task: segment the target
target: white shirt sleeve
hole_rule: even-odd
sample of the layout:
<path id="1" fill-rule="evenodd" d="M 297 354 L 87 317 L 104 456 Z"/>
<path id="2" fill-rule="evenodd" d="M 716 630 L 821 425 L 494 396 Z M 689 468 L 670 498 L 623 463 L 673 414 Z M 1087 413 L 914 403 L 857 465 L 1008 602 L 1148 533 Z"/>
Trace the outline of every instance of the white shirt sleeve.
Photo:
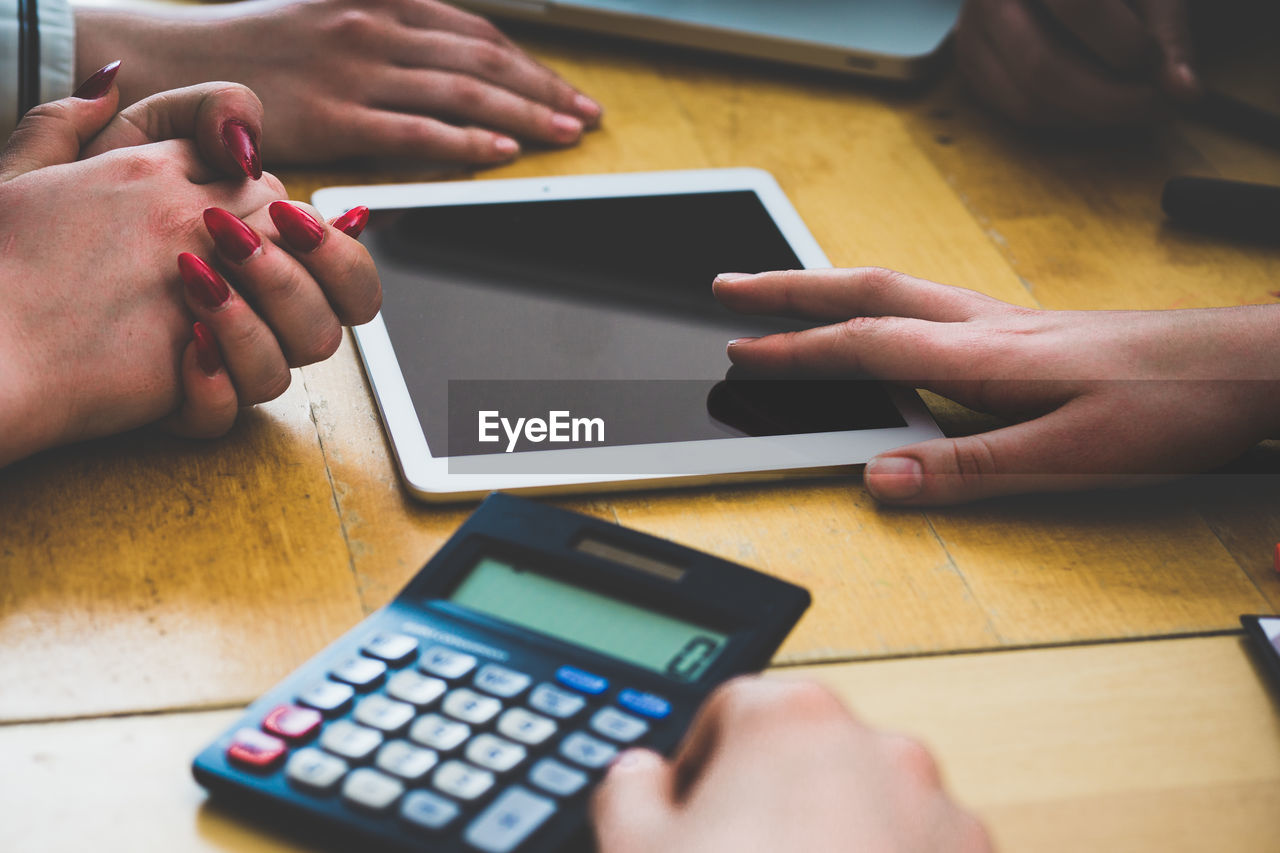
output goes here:
<path id="1" fill-rule="evenodd" d="M 0 0 L 0 139 L 7 139 L 25 111 L 36 104 L 65 97 L 71 93 L 75 82 L 74 17 L 68 0 Z M 24 84 L 35 87 L 29 90 L 37 93 L 34 103 L 22 104 Z M 32 13 L 32 20 L 27 20 L 28 37 L 23 45 L 23 17 Z M 30 75 L 38 75 L 33 82 L 27 82 Z"/>

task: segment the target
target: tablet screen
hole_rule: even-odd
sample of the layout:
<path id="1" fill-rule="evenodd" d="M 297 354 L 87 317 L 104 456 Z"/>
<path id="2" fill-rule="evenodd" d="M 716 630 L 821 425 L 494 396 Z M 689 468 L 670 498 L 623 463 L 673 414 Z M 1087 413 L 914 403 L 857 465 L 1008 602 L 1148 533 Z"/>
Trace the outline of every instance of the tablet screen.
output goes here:
<path id="1" fill-rule="evenodd" d="M 375 211 L 362 239 L 376 261 L 385 288 L 382 316 L 433 457 L 718 439 L 747 435 L 777 435 L 900 427 L 906 424 L 881 384 L 862 381 L 761 381 L 729 377 L 725 343 L 731 338 L 807 327 L 802 322 L 737 315 L 719 306 L 710 285 L 716 273 L 798 268 L 800 263 L 754 191 L 652 196 L 490 203 Z M 542 420 L 542 435 L 510 429 L 520 421 Z M 561 412 L 560 441 L 547 438 Z"/>

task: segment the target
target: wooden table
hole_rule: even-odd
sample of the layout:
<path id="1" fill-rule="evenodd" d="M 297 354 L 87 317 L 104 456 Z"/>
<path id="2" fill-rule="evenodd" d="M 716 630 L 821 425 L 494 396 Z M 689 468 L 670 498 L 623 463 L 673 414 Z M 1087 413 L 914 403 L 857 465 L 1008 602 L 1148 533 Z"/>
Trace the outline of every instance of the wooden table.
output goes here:
<path id="1" fill-rule="evenodd" d="M 957 795 L 980 812 L 1005 850 L 1280 850 L 1280 731 L 1275 704 L 1237 636 L 1237 615 L 1280 608 L 1280 585 L 1269 556 L 1280 535 L 1280 451 L 1265 445 L 1228 470 L 1167 487 L 1132 492 L 1008 500 L 931 512 L 878 509 L 857 479 L 601 496 L 555 502 L 740 561 L 809 587 L 816 603 L 781 651 L 776 666 L 830 682 L 868 719 L 918 734 L 936 749 Z M 0 473 L 0 850 L 292 850 L 288 840 L 242 824 L 206 801 L 186 771 L 191 755 L 245 703 L 393 595 L 471 510 L 417 505 L 403 493 L 350 341 L 328 362 L 299 370 L 286 395 L 245 415 L 227 440 L 203 445 L 141 433 L 49 452 Z M 1216 174 L 1280 183 L 1280 154 L 1182 123 L 1103 144 L 1027 137 L 976 108 L 951 74 L 914 94 L 796 71 L 612 42 L 533 32 L 532 50 L 608 106 L 605 126 L 572 151 L 536 153 L 476 178 L 753 165 L 773 172 L 836 265 L 882 264 L 1024 304 L 1056 308 L 1163 308 L 1271 302 L 1280 297 L 1280 250 L 1182 233 L 1164 223 L 1157 203 L 1163 180 L 1178 173 Z M 427 172 L 283 172 L 295 198 L 327 183 L 421 179 Z M 1242 54 L 1214 66 L 1276 99 Z M 933 399 L 948 430 L 973 429 L 982 419 Z"/>

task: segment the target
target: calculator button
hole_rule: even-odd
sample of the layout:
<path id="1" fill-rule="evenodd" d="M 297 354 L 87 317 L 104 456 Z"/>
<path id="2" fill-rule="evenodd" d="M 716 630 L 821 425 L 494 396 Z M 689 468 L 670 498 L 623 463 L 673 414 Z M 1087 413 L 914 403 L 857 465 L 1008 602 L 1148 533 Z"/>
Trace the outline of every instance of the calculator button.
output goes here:
<path id="1" fill-rule="evenodd" d="M 227 750 L 227 758 L 237 764 L 255 770 L 265 770 L 276 764 L 284 755 L 287 750 L 286 744 L 281 739 L 252 728 L 244 728 L 237 732 Z"/>
<path id="2" fill-rule="evenodd" d="M 658 695 L 628 688 L 620 691 L 617 700 L 618 704 L 631 712 L 653 719 L 664 719 L 671 713 L 671 705 L 669 701 Z"/>
<path id="3" fill-rule="evenodd" d="M 573 732 L 560 744 L 560 754 L 566 758 L 580 765 L 594 769 L 603 767 L 611 761 L 618 751 L 615 747 L 609 744 L 581 732 Z"/>
<path id="4" fill-rule="evenodd" d="M 449 693 L 443 701 L 442 708 L 446 714 L 470 724 L 482 724 L 493 718 L 503 707 L 498 699 L 480 694 L 466 688 L 458 688 Z"/>
<path id="5" fill-rule="evenodd" d="M 355 691 L 350 685 L 328 680 L 317 683 L 300 694 L 297 699 L 299 704 L 316 709 L 326 716 L 335 716 L 343 711 L 354 695 Z"/>
<path id="6" fill-rule="evenodd" d="M 433 785 L 442 792 L 463 800 L 472 800 L 482 795 L 491 788 L 495 780 L 494 775 L 489 771 L 474 767 L 458 760 L 450 760 L 441 764 L 433 776 Z"/>
<path id="7" fill-rule="evenodd" d="M 361 651 L 364 655 L 381 660 L 393 666 L 400 666 L 407 662 L 418 650 L 418 640 L 411 636 L 397 633 L 379 633 L 362 646 Z"/>
<path id="8" fill-rule="evenodd" d="M 562 684 L 574 690 L 591 695 L 597 695 L 602 693 L 608 688 L 609 682 L 603 677 L 569 666 L 563 666 L 558 669 L 555 678 Z"/>
<path id="9" fill-rule="evenodd" d="M 368 657 L 356 656 L 345 660 L 330 672 L 330 677 L 338 681 L 346 683 L 359 690 L 367 690 L 377 685 L 385 674 L 387 668 L 385 663 Z"/>
<path id="10" fill-rule="evenodd" d="M 471 733 L 469 726 L 433 713 L 421 717 L 415 721 L 410 729 L 409 736 L 414 742 L 441 752 L 448 752 L 458 747 L 470 737 Z"/>
<path id="11" fill-rule="evenodd" d="M 371 811 L 382 811 L 390 807 L 405 791 L 402 783 L 383 773 L 369 768 L 358 768 L 348 775 L 342 784 L 342 796 L 349 804 Z"/>
<path id="12" fill-rule="evenodd" d="M 424 652 L 418 663 L 419 668 L 428 673 L 446 679 L 458 679 L 465 675 L 475 667 L 477 660 L 474 656 L 449 649 L 442 646 L 432 646 Z"/>
<path id="13" fill-rule="evenodd" d="M 528 745 L 539 745 L 556 732 L 558 726 L 550 719 L 519 707 L 513 707 L 504 712 L 497 722 L 497 731 L 504 736 Z"/>
<path id="14" fill-rule="evenodd" d="M 434 831 L 443 829 L 461 813 L 457 804 L 430 791 L 420 790 L 411 792 L 401 804 L 400 811 L 401 818 L 416 827 Z"/>
<path id="15" fill-rule="evenodd" d="M 298 741 L 308 738 L 317 731 L 323 720 L 322 715 L 316 710 L 289 705 L 281 705 L 269 712 L 263 721 L 262 728 L 268 733 L 292 741 Z"/>
<path id="16" fill-rule="evenodd" d="M 611 707 L 605 707 L 596 712 L 591 718 L 590 723 L 591 728 L 598 733 L 617 741 L 627 743 L 634 741 L 645 734 L 649 728 L 648 724 L 637 718 Z"/>
<path id="17" fill-rule="evenodd" d="M 421 674 L 412 670 L 406 670 L 397 673 L 389 679 L 385 692 L 394 699 L 409 703 L 420 709 L 424 709 L 436 701 L 448 687 L 443 680 Z"/>
<path id="18" fill-rule="evenodd" d="M 530 676 L 493 664 L 486 664 L 477 671 L 473 681 L 474 686 L 491 694 L 504 698 L 512 698 L 526 689 L 530 684 L 532 680 Z"/>
<path id="19" fill-rule="evenodd" d="M 529 774 L 529 781 L 543 790 L 555 795 L 563 797 L 571 796 L 581 790 L 588 780 L 587 774 L 569 767 L 551 758 L 543 758 L 534 765 Z"/>
<path id="20" fill-rule="evenodd" d="M 491 734 L 486 733 L 477 736 L 466 746 L 465 755 L 468 760 L 481 767 L 500 773 L 508 772 L 525 759 L 527 752 L 524 747 Z"/>
<path id="21" fill-rule="evenodd" d="M 438 762 L 438 757 L 435 751 L 418 747 L 403 740 L 396 740 L 385 743 L 379 751 L 375 759 L 375 766 L 385 772 L 410 782 L 417 781 L 426 775 Z"/>
<path id="22" fill-rule="evenodd" d="M 363 761 L 381 745 L 383 738 L 379 732 L 353 723 L 347 720 L 338 720 L 328 725 L 323 731 L 318 744 L 325 750 L 342 758 L 355 762 Z"/>
<path id="23" fill-rule="evenodd" d="M 315 793 L 324 793 L 332 789 L 350 768 L 345 761 L 311 747 L 299 750 L 290 757 L 285 767 L 285 775 L 292 782 Z"/>
<path id="24" fill-rule="evenodd" d="M 361 699 L 356 705 L 352 719 L 361 724 L 388 734 L 399 732 L 406 727 L 416 714 L 413 705 L 389 699 L 379 693 Z"/>
<path id="25" fill-rule="evenodd" d="M 536 710 L 548 715 L 562 719 L 567 719 L 577 714 L 585 706 L 586 701 L 582 696 L 564 691 L 549 684 L 540 684 L 533 690 L 528 699 L 529 705 Z"/>
<path id="26" fill-rule="evenodd" d="M 469 845 L 486 853 L 510 853 L 554 814 L 557 808 L 555 802 L 545 797 L 532 793 L 519 786 L 513 786 L 504 792 L 467 827 L 463 837 Z"/>

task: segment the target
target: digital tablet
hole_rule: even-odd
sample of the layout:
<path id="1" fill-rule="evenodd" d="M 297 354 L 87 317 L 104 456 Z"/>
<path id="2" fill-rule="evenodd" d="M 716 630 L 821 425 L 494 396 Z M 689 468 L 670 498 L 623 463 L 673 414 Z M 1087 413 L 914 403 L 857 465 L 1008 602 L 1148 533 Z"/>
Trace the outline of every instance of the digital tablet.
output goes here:
<path id="1" fill-rule="evenodd" d="M 373 211 L 361 239 L 377 264 L 383 287 L 383 309 L 373 321 L 355 329 L 356 342 L 403 478 L 412 494 L 426 500 L 470 500 L 494 490 L 558 492 L 647 487 L 814 474 L 864 462 L 881 451 L 941 435 L 916 393 L 867 380 L 768 380 L 731 373 L 725 350 L 728 339 L 807 327 L 794 319 L 736 315 L 718 304 L 710 287 L 716 273 L 829 267 L 827 259 L 771 175 L 750 168 L 588 176 L 327 188 L 314 194 L 314 205 L 328 218 L 362 203 Z"/>

